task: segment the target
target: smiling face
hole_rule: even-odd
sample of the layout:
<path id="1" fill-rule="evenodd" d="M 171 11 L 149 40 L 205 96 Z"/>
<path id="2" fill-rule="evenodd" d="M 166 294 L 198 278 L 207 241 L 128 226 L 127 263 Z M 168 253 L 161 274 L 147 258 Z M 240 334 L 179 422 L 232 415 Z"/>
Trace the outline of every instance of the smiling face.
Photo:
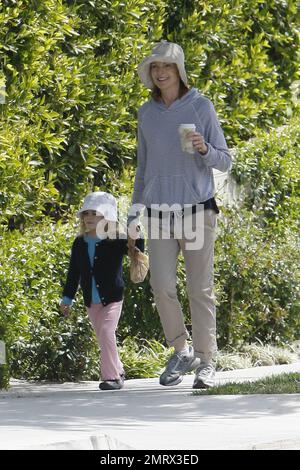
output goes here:
<path id="1" fill-rule="evenodd" d="M 169 91 L 174 90 L 174 91 L 178 90 L 180 82 L 180 78 L 178 70 L 176 64 L 172 63 L 164 62 L 152 62 L 150 65 L 150 72 L 152 80 L 155 86 L 159 88 L 162 93 L 168 90 Z"/>

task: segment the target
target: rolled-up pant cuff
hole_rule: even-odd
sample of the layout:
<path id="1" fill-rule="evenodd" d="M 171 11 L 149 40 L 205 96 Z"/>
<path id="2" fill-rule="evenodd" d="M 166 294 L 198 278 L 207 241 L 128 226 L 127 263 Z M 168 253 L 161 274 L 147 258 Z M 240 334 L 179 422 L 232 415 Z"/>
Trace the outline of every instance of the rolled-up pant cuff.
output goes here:
<path id="1" fill-rule="evenodd" d="M 213 363 L 215 358 L 216 352 L 205 352 L 194 350 L 194 356 L 200 358 L 202 363 L 210 364 Z"/>
<path id="2" fill-rule="evenodd" d="M 174 347 L 176 351 L 179 351 L 184 348 L 185 344 L 187 339 L 189 339 L 189 335 L 187 331 L 184 332 L 175 338 L 171 340 L 167 338 L 167 341 L 168 345 Z"/>

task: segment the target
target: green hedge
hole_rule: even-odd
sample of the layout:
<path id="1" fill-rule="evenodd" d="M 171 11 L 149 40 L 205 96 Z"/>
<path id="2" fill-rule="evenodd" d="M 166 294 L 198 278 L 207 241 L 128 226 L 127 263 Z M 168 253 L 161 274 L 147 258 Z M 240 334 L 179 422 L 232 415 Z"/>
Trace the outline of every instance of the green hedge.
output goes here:
<path id="1" fill-rule="evenodd" d="M 62 207 L 70 202 L 77 204 L 88 188 L 95 184 L 109 185 L 111 173 L 118 172 L 134 152 L 135 144 L 135 110 L 144 98 L 134 69 L 142 56 L 141 48 L 153 38 L 161 36 L 160 19 L 163 15 L 162 0 L 138 0 L 122 2 L 99 2 L 47 0 L 42 2 L 17 0 L 12 2 L 2 2 L 0 9 L 0 28 L 1 70 L 6 82 L 6 103 L 0 106 L 0 143 L 1 147 L 0 198 L 0 222 L 9 220 L 14 226 L 18 226 L 29 217 L 40 218 L 42 209 L 58 218 Z"/>
<path id="2" fill-rule="evenodd" d="M 251 211 L 242 208 L 232 209 L 225 210 L 219 222 L 219 234 L 216 245 L 216 278 L 218 343 L 221 348 L 229 346 L 236 347 L 245 343 L 260 341 L 264 343 L 282 344 L 291 342 L 300 338 L 300 252 L 299 228 L 293 221 L 280 231 L 268 228 L 261 222 L 261 218 Z"/>
<path id="3" fill-rule="evenodd" d="M 299 203 L 300 197 L 299 172 L 300 126 L 296 119 L 290 125 L 270 133 L 262 133 L 260 137 L 241 145 L 236 149 L 233 175 L 243 188 L 242 196 L 237 207 L 224 207 L 220 218 L 216 248 L 216 286 L 218 333 L 218 343 L 221 348 L 259 341 L 284 344 L 299 339 L 300 325 L 300 280 Z M 86 377 L 95 377 L 98 373 L 98 354 L 96 344 L 79 293 L 72 317 L 67 320 L 58 313 L 58 306 L 66 273 L 70 248 L 76 229 L 71 218 L 68 222 L 54 224 L 49 220 L 22 233 L 17 231 L 3 233 L 1 241 L 0 296 L 0 323 L 6 330 L 11 360 L 11 370 L 14 375 L 34 378 L 71 379 Z M 147 278 L 142 285 L 133 285 L 128 278 L 128 267 L 125 261 L 124 272 L 127 286 L 123 313 L 118 334 L 121 344 L 130 337 L 142 338 L 164 342 L 164 337 Z M 179 263 L 178 280 L 178 289 L 188 325 L 190 321 L 185 284 L 185 275 L 182 259 Z M 127 184 L 119 188 L 126 191 Z"/>
<path id="4" fill-rule="evenodd" d="M 0 105 L 0 223 L 19 227 L 27 223 L 29 217 L 40 220 L 42 214 L 47 213 L 59 219 L 67 203 L 77 204 L 84 193 L 94 185 L 115 190 L 124 166 L 131 165 L 135 157 L 136 110 L 149 94 L 139 82 L 136 71 L 137 65 L 155 42 L 163 38 L 177 41 L 183 45 L 186 53 L 188 74 L 195 85 L 214 101 L 230 146 L 235 146 L 239 141 L 255 134 L 257 128 L 267 128 L 284 122 L 293 112 L 290 86 L 299 76 L 299 12 L 296 1 L 270 0 L 266 3 L 259 0 L 210 1 L 196 0 L 126 0 L 63 1 L 57 0 L 33 1 L 16 0 L 0 2 L 0 84 L 6 83 L 6 103 Z"/>
<path id="5" fill-rule="evenodd" d="M 6 339 L 10 360 L 10 373 L 16 377 L 56 380 L 96 379 L 98 375 L 98 348 L 79 292 L 71 318 L 64 318 L 58 310 L 63 282 L 65 278 L 70 247 L 74 234 L 73 224 L 55 226 L 50 225 L 40 226 L 39 231 L 27 231 L 13 237 L 8 233 L 1 239 L 1 255 L 4 262 L 0 270 L 0 325 L 8 327 Z M 285 343 L 299 338 L 300 299 L 299 240 L 296 232 L 282 234 L 266 233 L 258 218 L 246 209 L 224 209 L 219 224 L 219 233 L 216 246 L 216 285 L 218 324 L 218 342 L 220 347 L 234 346 L 258 340 L 264 342 Z M 121 345 L 131 337 L 151 340 L 155 339 L 165 344 L 161 326 L 147 279 L 142 285 L 132 285 L 128 279 L 128 270 L 125 263 L 125 276 L 127 284 L 123 314 L 117 336 Z M 184 306 L 187 322 L 190 322 L 183 264 L 181 259 L 179 270 L 178 291 Z M 127 357 L 128 364 L 134 358 Z"/>
<path id="6" fill-rule="evenodd" d="M 14 376 L 34 379 L 69 380 L 74 380 L 84 375 L 86 370 L 92 370 L 96 363 L 93 358 L 94 343 L 91 339 L 92 334 L 90 326 L 80 305 L 74 307 L 74 314 L 69 320 L 60 315 L 58 307 L 60 302 L 61 288 L 67 267 L 71 243 L 74 233 L 73 225 L 60 225 L 54 226 L 46 222 L 34 230 L 29 230 L 24 233 L 16 232 L 7 232 L 1 238 L 1 255 L 5 260 L 0 269 L 0 291 L 1 295 L 0 306 L 0 324 L 6 327 L 7 346 L 10 357 L 10 371 Z"/>
<path id="7" fill-rule="evenodd" d="M 257 137 L 239 145 L 236 149 L 232 174 L 243 191 L 241 199 L 243 206 L 257 215 L 268 229 L 278 230 L 299 221 L 300 203 L 300 162 L 299 158 L 300 140 L 300 117 L 294 117 L 289 124 L 267 133 L 260 132 Z"/>
<path id="8" fill-rule="evenodd" d="M 13 376 L 21 378 L 59 380 L 75 380 L 84 378 L 97 379 L 99 374 L 98 359 L 99 354 L 95 337 L 87 316 L 81 293 L 79 293 L 72 309 L 72 315 L 66 318 L 59 313 L 59 306 L 68 265 L 71 245 L 78 228 L 73 222 L 52 224 L 51 220 L 45 220 L 43 224 L 26 230 L 22 233 L 18 231 L 8 231 L 1 236 L 0 251 L 2 262 L 0 269 L 0 331 L 6 329 L 3 337 L 6 341 L 10 359 L 10 372 Z M 128 259 L 124 261 L 124 274 L 126 281 L 126 292 L 124 309 L 118 336 L 121 343 L 130 336 L 163 339 L 160 321 L 153 305 L 148 279 L 142 285 L 134 285 L 129 280 Z"/>
<path id="9" fill-rule="evenodd" d="M 300 257 L 299 252 L 300 172 L 299 156 L 300 146 L 300 118 L 295 118 L 287 125 L 269 132 L 260 132 L 257 137 L 239 145 L 235 150 L 235 156 L 232 174 L 237 184 L 237 207 L 224 209 L 220 222 L 219 236 L 216 246 L 216 276 L 218 292 L 218 317 L 221 345 L 236 345 L 240 342 L 257 340 L 279 342 L 291 341 L 300 337 Z"/>
<path id="10" fill-rule="evenodd" d="M 58 1 L 7 1 L 0 4 L 0 87 L 6 85 L 6 103 L 0 105 L 0 257 L 0 328 L 8 347 L 10 370 L 15 376 L 31 378 L 72 379 L 97 376 L 97 348 L 80 299 L 76 304 L 72 317 L 67 320 L 58 315 L 58 307 L 74 226 L 66 214 L 73 212 L 88 189 L 99 188 L 129 196 L 134 174 L 136 115 L 137 108 L 149 95 L 139 82 L 136 72 L 137 65 L 155 42 L 163 38 L 180 42 L 186 53 L 188 73 L 192 83 L 214 101 L 229 143 L 237 149 L 233 175 L 243 188 L 244 197 L 239 209 L 224 209 L 216 249 L 216 281 L 218 306 L 219 342 L 220 346 L 258 339 L 283 342 L 295 339 L 299 333 L 299 243 L 297 238 L 299 206 L 299 124 L 296 120 L 276 131 L 271 128 L 282 124 L 295 113 L 296 100 L 292 100 L 291 86 L 299 77 L 299 12 L 296 1 L 218 0 L 211 2 L 199 0 Z M 139 286 L 128 285 L 119 334 L 120 342 L 131 336 L 164 341 L 148 282 Z M 178 290 L 189 324 L 188 303 L 185 290 L 185 272 L 180 261 Z M 7 383 L 8 371 L 1 368 L 2 381 Z M 14 227 L 26 230 L 9 232 Z"/>
<path id="11" fill-rule="evenodd" d="M 169 0 L 167 8 L 164 32 L 170 39 L 182 44 L 186 52 L 187 64 L 189 75 L 193 77 L 195 85 L 213 100 L 220 115 L 221 122 L 230 145 L 234 146 L 241 140 L 245 140 L 254 135 L 259 128 L 266 129 L 284 122 L 293 111 L 291 100 L 291 84 L 299 78 L 300 71 L 299 64 L 300 57 L 299 50 L 299 30 L 300 12 L 297 0 L 293 1 L 271 0 L 266 1 L 256 0 L 216 0 L 212 1 L 194 0 Z"/>

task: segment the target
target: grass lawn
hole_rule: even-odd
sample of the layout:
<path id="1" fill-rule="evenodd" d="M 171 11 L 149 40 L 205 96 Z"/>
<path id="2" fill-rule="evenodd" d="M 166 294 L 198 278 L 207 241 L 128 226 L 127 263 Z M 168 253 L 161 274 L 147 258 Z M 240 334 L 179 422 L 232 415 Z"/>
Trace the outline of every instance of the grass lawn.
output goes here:
<path id="1" fill-rule="evenodd" d="M 193 391 L 193 395 L 234 395 L 257 394 L 291 394 L 300 393 L 300 373 L 284 373 L 279 375 L 275 375 L 251 382 L 250 381 L 242 383 L 232 383 L 232 382 L 221 385 L 215 386 L 209 389 Z"/>

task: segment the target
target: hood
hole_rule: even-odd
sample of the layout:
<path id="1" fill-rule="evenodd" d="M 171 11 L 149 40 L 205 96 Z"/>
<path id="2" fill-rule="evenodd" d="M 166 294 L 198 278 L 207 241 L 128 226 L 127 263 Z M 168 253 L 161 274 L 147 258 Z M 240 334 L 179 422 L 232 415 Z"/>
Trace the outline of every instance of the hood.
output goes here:
<path id="1" fill-rule="evenodd" d="M 152 98 L 151 103 L 156 109 L 160 109 L 163 112 L 167 112 L 176 111 L 181 108 L 192 103 L 192 102 L 196 100 L 201 96 L 197 89 L 193 88 L 191 88 L 182 98 L 175 100 L 168 108 L 163 102 L 159 101 L 160 102 L 153 100 Z"/>

